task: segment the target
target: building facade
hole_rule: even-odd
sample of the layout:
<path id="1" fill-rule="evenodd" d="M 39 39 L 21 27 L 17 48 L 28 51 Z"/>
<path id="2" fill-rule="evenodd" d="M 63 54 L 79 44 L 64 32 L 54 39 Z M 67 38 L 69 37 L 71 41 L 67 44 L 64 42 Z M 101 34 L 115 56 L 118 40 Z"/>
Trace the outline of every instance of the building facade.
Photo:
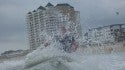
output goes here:
<path id="1" fill-rule="evenodd" d="M 30 47 L 31 49 L 35 49 L 41 45 L 42 44 L 42 40 L 40 36 L 40 35 L 44 30 L 48 35 L 52 36 L 56 35 L 58 32 L 60 27 L 63 26 L 69 26 L 71 32 L 72 32 L 78 36 L 79 38 L 82 34 L 80 22 L 80 13 L 79 11 L 75 11 L 74 7 L 73 7 L 70 5 L 66 3 L 62 4 L 58 4 L 55 6 L 50 3 L 48 3 L 45 7 L 41 6 L 35 10 L 33 11 L 28 13 L 27 16 L 27 20 L 28 34 Z"/>
<path id="2" fill-rule="evenodd" d="M 97 46 L 98 44 L 98 46 L 110 44 L 113 44 L 121 42 L 125 42 L 125 24 L 113 24 L 115 25 L 111 25 L 97 28 L 90 29 L 85 35 L 86 39 L 88 42 L 88 44 L 94 46 L 94 45 Z"/>

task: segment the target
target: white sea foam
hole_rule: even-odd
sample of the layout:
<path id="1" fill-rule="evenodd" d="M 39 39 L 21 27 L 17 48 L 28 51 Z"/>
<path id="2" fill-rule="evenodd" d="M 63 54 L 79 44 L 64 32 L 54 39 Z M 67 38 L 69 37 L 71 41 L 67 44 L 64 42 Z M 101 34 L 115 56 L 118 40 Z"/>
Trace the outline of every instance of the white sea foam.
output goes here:
<path id="1" fill-rule="evenodd" d="M 102 47 L 101 48 L 95 47 L 79 47 L 76 52 L 68 53 L 64 51 L 60 48 L 61 46 L 58 42 L 54 41 L 50 41 L 51 43 L 46 47 L 43 46 L 45 45 L 42 45 L 32 52 L 25 56 L 27 57 L 23 58 L 21 59 L 23 60 L 17 60 L 5 61 L 2 63 L 0 63 L 0 70 L 125 70 L 125 53 L 118 53 L 112 52 L 114 53 L 108 52 L 110 53 L 105 54 L 105 52 L 110 51 Z M 50 40 L 52 40 L 51 38 Z M 113 47 L 112 45 L 111 47 Z"/>
<path id="2" fill-rule="evenodd" d="M 49 50 L 49 51 L 51 50 L 46 48 L 46 51 L 44 49 L 44 52 L 46 53 L 42 53 L 42 52 L 36 55 L 33 53 L 27 56 L 26 60 L 25 59 L 12 61 L 5 61 L 2 63 L 0 63 L 0 70 L 125 70 L 125 53 L 120 53 L 104 54 L 88 55 L 88 54 L 86 55 L 81 53 L 77 53 L 77 52 L 65 54 L 61 54 L 61 52 L 57 51 L 54 49 L 55 53 L 51 51 L 51 54 L 50 52 L 46 52 Z M 39 51 L 35 51 L 36 53 L 40 52 L 40 50 Z M 32 58 L 27 61 L 26 61 L 28 58 Z M 28 65 L 30 66 L 26 67 Z M 31 62 L 29 61 L 32 60 Z M 36 62 L 39 61 L 41 62 Z M 35 64 L 32 64 L 33 63 Z M 31 67 L 30 65 L 31 64 Z"/>

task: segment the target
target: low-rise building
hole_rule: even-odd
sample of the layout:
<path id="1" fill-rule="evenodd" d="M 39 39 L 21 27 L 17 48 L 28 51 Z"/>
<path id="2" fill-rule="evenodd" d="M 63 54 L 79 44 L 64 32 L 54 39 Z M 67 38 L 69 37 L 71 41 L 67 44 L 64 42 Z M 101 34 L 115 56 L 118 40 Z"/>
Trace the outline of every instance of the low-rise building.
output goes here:
<path id="1" fill-rule="evenodd" d="M 112 44 L 120 42 L 125 42 L 125 24 L 115 24 L 113 25 L 112 25 L 101 27 L 91 29 L 87 32 L 86 32 L 85 36 L 84 34 L 86 41 L 89 43 L 86 43 L 94 46 L 95 44 L 95 46 L 99 45 L 99 46 L 107 44 L 105 45 L 110 44 Z"/>

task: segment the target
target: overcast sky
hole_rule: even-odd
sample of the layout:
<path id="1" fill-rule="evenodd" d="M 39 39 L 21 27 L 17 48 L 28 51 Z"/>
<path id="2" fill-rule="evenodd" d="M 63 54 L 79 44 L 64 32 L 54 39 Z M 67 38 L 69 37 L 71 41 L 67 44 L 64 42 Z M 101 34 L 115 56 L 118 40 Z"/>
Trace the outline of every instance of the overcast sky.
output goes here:
<path id="1" fill-rule="evenodd" d="M 73 6 L 74 6 L 76 10 L 80 11 L 81 20 L 81 24 L 83 28 L 83 31 L 85 31 L 89 28 L 93 28 L 101 26 L 104 26 L 112 24 L 125 24 L 125 0 L 0 0 L 0 53 L 6 50 L 15 49 L 25 49 L 29 48 L 28 45 L 27 37 L 26 26 L 26 13 L 33 10 L 38 8 L 40 5 L 44 6 L 49 2 L 50 2 L 55 5 L 58 3 L 68 3 Z M 119 12 L 119 15 L 116 14 L 116 12 Z"/>

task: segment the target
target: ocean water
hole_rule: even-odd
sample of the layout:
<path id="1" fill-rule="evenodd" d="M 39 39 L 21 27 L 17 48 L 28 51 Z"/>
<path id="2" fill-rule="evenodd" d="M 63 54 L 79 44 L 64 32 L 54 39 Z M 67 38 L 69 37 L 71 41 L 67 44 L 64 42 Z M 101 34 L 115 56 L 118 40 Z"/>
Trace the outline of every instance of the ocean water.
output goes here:
<path id="1" fill-rule="evenodd" d="M 24 59 L 20 60 L 6 61 L 2 63 L 0 63 L 0 70 L 58 70 L 56 69 L 63 70 L 125 70 L 125 53 L 114 53 L 116 54 L 111 54 L 95 55 L 90 55 L 80 56 L 74 59 L 77 59 L 70 62 L 66 61 L 61 61 L 61 59 L 59 64 L 59 59 L 54 60 L 54 58 L 52 58 L 49 60 L 35 65 L 29 68 L 24 68 L 25 62 L 25 60 Z"/>
<path id="2" fill-rule="evenodd" d="M 118 53 L 112 52 L 114 53 L 100 54 L 84 54 L 80 51 L 75 52 L 71 53 L 66 53 L 53 47 L 49 48 L 51 47 L 43 48 L 41 47 L 39 48 L 26 56 L 25 58 L 13 60 L 9 61 L 11 60 L 5 61 L 0 63 L 0 70 L 125 70 L 125 54 L 124 52 Z M 53 46 L 55 46 L 54 44 Z"/>

